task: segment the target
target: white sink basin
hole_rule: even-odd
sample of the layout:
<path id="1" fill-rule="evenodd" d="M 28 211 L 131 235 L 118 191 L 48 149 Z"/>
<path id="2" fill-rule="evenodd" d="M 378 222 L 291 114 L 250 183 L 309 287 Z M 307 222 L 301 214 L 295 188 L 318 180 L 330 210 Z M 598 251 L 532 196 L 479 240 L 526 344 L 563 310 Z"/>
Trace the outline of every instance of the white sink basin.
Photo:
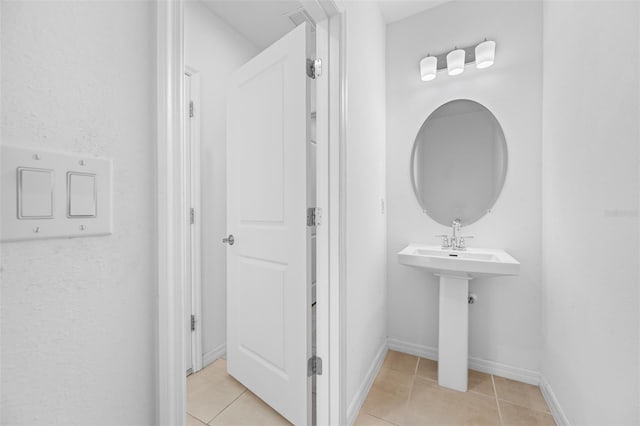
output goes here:
<path id="1" fill-rule="evenodd" d="M 464 251 L 444 249 L 439 246 L 432 246 L 417 244 L 411 244 L 398 253 L 399 263 L 406 265 L 424 268 L 437 274 L 442 274 L 472 278 L 482 276 L 519 275 L 520 263 L 503 250 L 496 249 L 468 248 Z"/>
<path id="2" fill-rule="evenodd" d="M 438 385 L 461 391 L 467 391 L 468 382 L 468 298 L 469 280 L 475 277 L 484 276 L 516 275 L 519 273 L 520 263 L 503 250 L 470 248 L 463 250 L 450 250 L 439 247 L 416 244 L 411 244 L 398 253 L 399 262 L 404 265 L 424 268 L 440 277 L 439 306 Z"/>

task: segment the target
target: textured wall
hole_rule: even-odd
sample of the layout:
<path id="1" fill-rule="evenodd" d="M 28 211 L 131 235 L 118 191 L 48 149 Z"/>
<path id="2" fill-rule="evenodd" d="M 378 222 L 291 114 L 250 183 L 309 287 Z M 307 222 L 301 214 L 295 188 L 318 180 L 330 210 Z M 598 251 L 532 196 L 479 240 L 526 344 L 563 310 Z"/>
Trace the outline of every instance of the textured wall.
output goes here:
<path id="1" fill-rule="evenodd" d="M 484 105 L 496 116 L 504 132 L 508 151 L 508 167 L 505 185 L 492 211 L 477 222 L 463 229 L 464 235 L 475 235 L 469 246 L 505 249 L 522 263 L 520 276 L 471 280 L 469 289 L 478 294 L 478 302 L 469 308 L 469 350 L 471 356 L 523 369 L 539 371 L 540 348 L 541 236 L 541 79 L 542 11 L 540 2 L 461 2 L 453 1 L 389 25 L 387 31 L 387 147 L 389 323 L 390 343 L 399 343 L 426 353 L 438 347 L 438 278 L 419 269 L 398 264 L 397 252 L 412 242 L 437 245 L 441 241 L 433 235 L 451 232 L 450 228 L 439 224 L 423 213 L 413 194 L 409 171 L 411 151 L 417 133 L 424 120 L 439 106 L 454 99 L 472 99 Z M 484 71 L 471 66 L 460 76 L 452 77 L 443 72 L 433 81 L 421 82 L 419 74 L 419 62 L 422 57 L 446 51 L 455 45 L 464 46 L 479 42 L 486 37 L 497 41 L 495 64 Z"/>
<path id="2" fill-rule="evenodd" d="M 153 278 L 154 202 L 153 168 L 154 164 L 154 8 L 152 2 L 55 2 L 2 2 L 2 143 L 66 152 L 103 156 L 113 159 L 114 175 L 113 195 L 114 231 L 113 236 L 10 243 L 2 244 L 2 302 L 1 306 L 2 360 L 2 424 L 152 424 L 155 417 L 155 319 L 156 291 Z"/>
<path id="3" fill-rule="evenodd" d="M 640 423 L 639 408 L 639 291 L 640 227 L 638 213 L 640 198 L 640 127 L 640 4 L 636 2 L 552 2 L 544 2 L 544 61 L 543 216 L 543 372 L 570 423 L 576 425 L 636 425 Z M 609 58 L 624 58 L 624 66 L 613 66 L 602 61 L 591 61 L 593 52 L 606 52 Z"/>

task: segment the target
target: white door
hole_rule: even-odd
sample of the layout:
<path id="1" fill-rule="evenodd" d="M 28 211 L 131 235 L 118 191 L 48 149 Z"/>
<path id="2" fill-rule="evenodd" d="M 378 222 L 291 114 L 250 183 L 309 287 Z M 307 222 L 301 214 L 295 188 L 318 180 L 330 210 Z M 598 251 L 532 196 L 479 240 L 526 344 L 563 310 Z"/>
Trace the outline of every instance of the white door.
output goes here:
<path id="1" fill-rule="evenodd" d="M 229 93 L 227 132 L 227 227 L 235 242 L 227 250 L 227 354 L 228 372 L 254 393 L 294 424 L 310 424 L 310 381 L 307 375 L 307 363 L 310 353 L 310 230 L 306 223 L 307 193 L 307 141 L 309 137 L 309 82 L 306 73 L 306 50 L 309 28 L 303 24 L 251 60 L 235 73 Z"/>

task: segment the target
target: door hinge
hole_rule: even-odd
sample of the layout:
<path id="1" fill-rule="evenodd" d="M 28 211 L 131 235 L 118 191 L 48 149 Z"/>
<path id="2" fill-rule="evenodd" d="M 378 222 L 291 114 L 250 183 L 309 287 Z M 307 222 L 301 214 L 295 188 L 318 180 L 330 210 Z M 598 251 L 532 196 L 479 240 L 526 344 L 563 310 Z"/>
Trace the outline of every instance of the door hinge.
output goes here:
<path id="1" fill-rule="evenodd" d="M 193 101 L 190 101 L 189 104 L 189 116 L 190 118 L 194 117 L 194 105 Z"/>
<path id="2" fill-rule="evenodd" d="M 322 212 L 321 208 L 315 208 L 311 207 L 307 209 L 307 226 L 311 227 L 316 226 L 320 226 L 321 224 L 321 216 Z"/>
<path id="3" fill-rule="evenodd" d="M 320 357 L 316 356 L 312 356 L 312 357 L 308 359 L 308 375 L 309 377 L 315 375 L 322 375 L 322 360 Z"/>
<path id="4" fill-rule="evenodd" d="M 196 209 L 192 208 L 190 210 L 190 224 L 194 224 L 195 222 L 195 210 Z"/>
<path id="5" fill-rule="evenodd" d="M 195 331 L 196 323 L 195 315 L 191 315 L 191 321 L 190 325 L 191 327 L 191 331 Z"/>
<path id="6" fill-rule="evenodd" d="M 321 59 L 307 59 L 307 76 L 313 79 L 316 79 L 320 77 L 322 73 L 322 63 Z"/>

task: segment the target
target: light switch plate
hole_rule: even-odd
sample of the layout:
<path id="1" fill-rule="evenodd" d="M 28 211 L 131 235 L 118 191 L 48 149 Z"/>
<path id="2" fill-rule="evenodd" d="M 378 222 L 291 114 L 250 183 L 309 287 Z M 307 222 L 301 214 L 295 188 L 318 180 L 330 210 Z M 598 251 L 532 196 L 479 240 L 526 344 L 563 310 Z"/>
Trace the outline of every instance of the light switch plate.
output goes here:
<path id="1" fill-rule="evenodd" d="M 1 179 L 2 199 L 0 206 L 1 221 L 0 238 L 3 242 L 20 240 L 108 235 L 112 233 L 112 165 L 109 159 L 29 149 L 12 146 L 2 145 L 1 150 L 0 174 Z M 46 202 L 50 195 L 51 203 Z M 46 193 L 47 183 L 50 191 Z"/>

